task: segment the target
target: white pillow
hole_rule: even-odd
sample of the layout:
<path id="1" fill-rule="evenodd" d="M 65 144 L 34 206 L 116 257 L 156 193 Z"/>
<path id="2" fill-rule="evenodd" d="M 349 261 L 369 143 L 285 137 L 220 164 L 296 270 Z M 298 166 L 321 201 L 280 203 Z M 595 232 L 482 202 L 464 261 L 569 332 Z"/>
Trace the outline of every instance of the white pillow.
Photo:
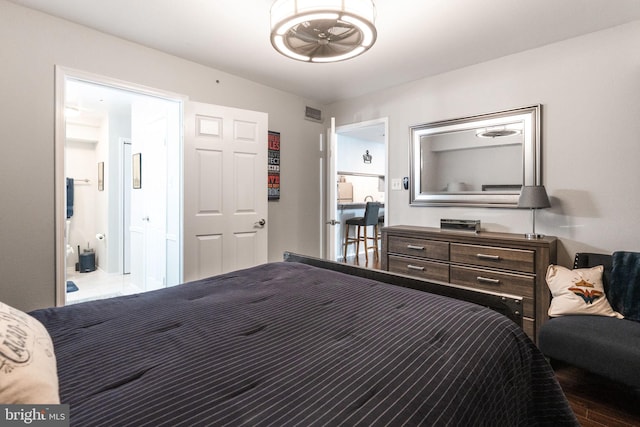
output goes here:
<path id="1" fill-rule="evenodd" d="M 614 311 L 607 300 L 602 282 L 603 266 L 579 269 L 571 269 L 551 264 L 547 269 L 546 280 L 553 297 L 548 312 L 549 316 L 554 317 L 565 315 L 596 315 L 623 318 L 621 314 Z"/>
<path id="2" fill-rule="evenodd" d="M 56 361 L 52 341 L 45 327 L 37 320 L 31 316 L 0 301 L 0 404 L 60 404 Z"/>

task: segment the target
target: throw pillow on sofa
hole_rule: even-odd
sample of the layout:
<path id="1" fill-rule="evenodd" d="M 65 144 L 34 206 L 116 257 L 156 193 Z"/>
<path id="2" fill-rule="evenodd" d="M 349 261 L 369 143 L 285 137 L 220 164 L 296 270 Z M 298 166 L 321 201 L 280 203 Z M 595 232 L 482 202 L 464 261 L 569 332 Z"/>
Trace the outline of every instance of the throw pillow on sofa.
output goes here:
<path id="1" fill-rule="evenodd" d="M 606 297 L 602 280 L 603 266 L 579 269 L 570 269 L 555 265 L 550 265 L 547 270 L 546 279 L 552 298 L 548 313 L 552 317 L 567 315 L 596 315 L 623 318 L 621 314 L 612 309 Z"/>

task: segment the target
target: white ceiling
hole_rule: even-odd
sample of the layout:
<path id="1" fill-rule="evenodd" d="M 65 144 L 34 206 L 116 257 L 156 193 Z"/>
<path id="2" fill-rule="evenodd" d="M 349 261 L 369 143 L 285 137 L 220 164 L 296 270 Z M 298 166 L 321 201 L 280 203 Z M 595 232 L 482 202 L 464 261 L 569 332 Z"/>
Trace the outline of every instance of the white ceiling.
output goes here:
<path id="1" fill-rule="evenodd" d="M 235 75 L 296 94 L 323 104 L 356 96 L 595 31 L 640 19 L 640 0 L 376 0 L 378 38 L 371 50 L 354 59 L 334 64 L 309 64 L 287 59 L 273 50 L 269 38 L 269 12 L 272 0 L 9 0 L 15 3 L 35 9 Z"/>

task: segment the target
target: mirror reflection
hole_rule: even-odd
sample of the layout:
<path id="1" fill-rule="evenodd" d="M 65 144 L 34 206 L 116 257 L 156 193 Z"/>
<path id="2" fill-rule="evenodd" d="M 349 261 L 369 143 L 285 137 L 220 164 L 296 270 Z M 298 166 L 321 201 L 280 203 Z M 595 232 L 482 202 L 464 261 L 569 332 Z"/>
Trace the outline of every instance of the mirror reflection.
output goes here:
<path id="1" fill-rule="evenodd" d="M 539 178 L 539 135 L 538 126 L 539 106 L 414 126 L 411 127 L 411 203 L 415 205 L 478 205 L 511 207 L 516 205 L 521 186 L 538 184 Z"/>

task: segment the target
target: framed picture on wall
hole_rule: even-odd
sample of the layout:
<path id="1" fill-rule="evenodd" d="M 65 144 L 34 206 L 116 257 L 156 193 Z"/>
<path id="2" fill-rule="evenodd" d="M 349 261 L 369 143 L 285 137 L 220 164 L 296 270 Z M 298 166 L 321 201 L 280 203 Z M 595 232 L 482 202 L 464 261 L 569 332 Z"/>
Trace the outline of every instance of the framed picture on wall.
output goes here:
<path id="1" fill-rule="evenodd" d="M 141 189 L 141 153 L 137 153 L 132 155 L 132 179 L 133 189 Z"/>
<path id="2" fill-rule="evenodd" d="M 103 191 L 104 189 L 104 162 L 99 162 L 98 165 L 98 176 L 97 180 L 98 186 L 98 191 Z"/>

